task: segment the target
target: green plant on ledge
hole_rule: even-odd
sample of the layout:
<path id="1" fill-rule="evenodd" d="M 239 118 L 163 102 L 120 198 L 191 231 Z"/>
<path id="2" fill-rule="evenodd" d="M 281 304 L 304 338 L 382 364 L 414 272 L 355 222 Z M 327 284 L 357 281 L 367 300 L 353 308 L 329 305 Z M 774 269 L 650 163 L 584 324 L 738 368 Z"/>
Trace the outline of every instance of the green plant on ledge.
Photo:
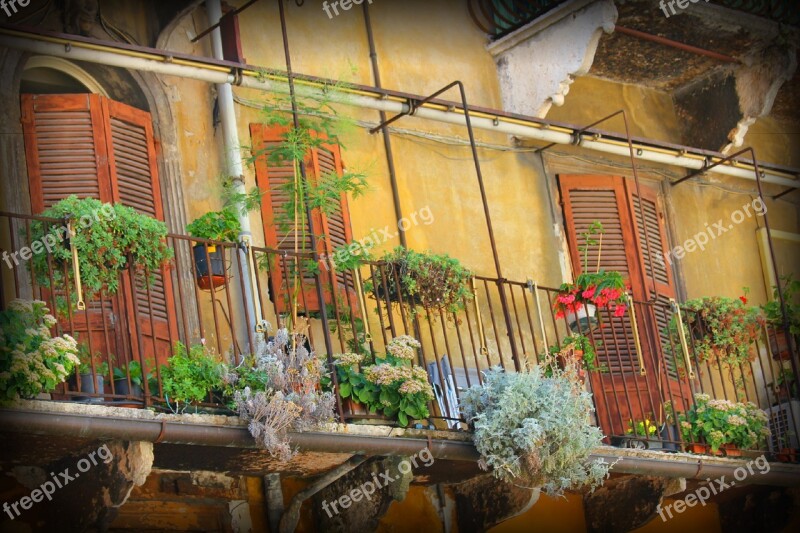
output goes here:
<path id="1" fill-rule="evenodd" d="M 507 373 L 498 367 L 487 371 L 482 385 L 472 387 L 462 395 L 461 406 L 466 420 L 475 426 L 473 441 L 481 455 L 480 466 L 485 469 L 492 469 L 494 476 L 507 482 L 530 487 L 540 487 L 549 495 L 562 495 L 566 490 L 594 489 L 603 483 L 610 465 L 601 460 L 593 461 L 589 459 L 592 450 L 601 445 L 603 436 L 599 429 L 590 424 L 589 415 L 593 410 L 591 395 L 584 390 L 573 365 L 564 370 L 553 368 L 552 376 L 546 377 L 538 365 L 529 372 Z"/>
<path id="2" fill-rule="evenodd" d="M 673 413 L 669 404 L 665 406 L 668 416 L 673 419 L 676 415 L 684 442 L 703 442 L 709 445 L 715 454 L 724 444 L 732 444 L 741 449 L 761 448 L 765 443 L 765 439 L 770 436 L 767 414 L 752 403 L 734 403 L 727 400 L 711 399 L 708 394 L 696 393 L 694 397 L 695 403 L 684 413 Z"/>
<path id="3" fill-rule="evenodd" d="M 197 238 L 221 242 L 237 242 L 241 231 L 241 227 L 237 212 L 232 208 L 225 208 L 220 211 L 208 212 L 186 226 L 186 230 L 190 236 Z"/>
<path id="4" fill-rule="evenodd" d="M 182 342 L 176 342 L 174 348 L 174 355 L 169 358 L 167 366 L 162 367 L 161 373 L 164 397 L 169 409 L 175 413 L 182 413 L 191 405 L 200 403 L 207 399 L 212 390 L 220 387 L 222 383 L 222 365 L 214 353 L 202 344 L 193 345 L 188 349 Z"/>
<path id="5" fill-rule="evenodd" d="M 545 373 L 549 376 L 553 374 L 546 366 L 550 364 L 559 364 L 559 358 L 572 356 L 579 360 L 582 368 L 588 371 L 604 371 L 606 369 L 596 364 L 597 356 L 595 346 L 602 346 L 602 341 L 598 339 L 593 343 L 587 336 L 577 333 L 564 338 L 560 344 L 551 345 L 548 349 L 548 355 L 540 354 L 538 358 L 540 364 L 545 365 Z"/>
<path id="6" fill-rule="evenodd" d="M 0 312 L 0 405 L 21 398 L 28 399 L 34 397 L 41 392 L 50 392 L 69 375 L 79 363 L 77 341 L 68 335 L 53 337 L 50 330 L 56 323 L 56 319 L 50 314 L 45 302 L 16 299 L 9 303 L 8 309 Z"/>
<path id="7" fill-rule="evenodd" d="M 423 420 L 430 416 L 428 402 L 435 398 L 425 369 L 412 364 L 417 349 L 421 346 L 417 340 L 406 335 L 394 338 L 387 346 L 387 352 L 383 358 L 377 357 L 372 358 L 363 354 L 348 353 L 334 355 L 340 395 L 342 399 L 350 399 L 365 406 L 372 413 L 381 413 L 388 417 L 397 419 L 402 426 L 406 426 L 413 420 Z"/>
<path id="8" fill-rule="evenodd" d="M 139 213 L 132 208 L 119 204 L 105 204 L 93 198 L 80 199 L 73 195 L 59 202 L 42 213 L 42 216 L 61 220 L 72 219 L 75 236 L 70 239 L 77 249 L 81 276 L 86 301 L 92 300 L 103 291 L 108 295 L 118 292 L 120 274 L 133 264 L 141 281 L 148 282 L 143 276 L 144 272 L 155 273 L 172 258 L 172 251 L 166 245 L 167 228 L 163 222 Z M 74 283 L 72 267 L 66 268 L 68 279 L 64 278 L 64 265 L 71 265 L 72 255 L 66 242 L 52 247 L 53 269 L 49 268 L 47 253 L 34 254 L 31 264 L 37 283 L 46 288 L 51 288 L 51 275 L 55 288 L 62 288 L 66 282 Z M 45 240 L 45 232 L 58 240 L 55 228 L 42 222 L 36 221 L 31 224 L 31 241 Z M 73 290 L 72 297 L 74 303 L 76 295 Z M 59 313 L 63 312 L 59 304 Z"/>

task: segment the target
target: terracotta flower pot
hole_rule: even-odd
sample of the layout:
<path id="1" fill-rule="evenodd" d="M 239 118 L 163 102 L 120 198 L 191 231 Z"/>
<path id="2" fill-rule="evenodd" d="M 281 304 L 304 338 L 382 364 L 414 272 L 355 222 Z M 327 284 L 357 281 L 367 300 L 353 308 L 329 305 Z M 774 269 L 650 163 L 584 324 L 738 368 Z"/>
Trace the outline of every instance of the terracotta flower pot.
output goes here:
<path id="1" fill-rule="evenodd" d="M 770 344 L 770 349 L 774 360 L 786 361 L 790 359 L 791 353 L 784 330 L 781 328 L 775 330 L 768 336 Z"/>

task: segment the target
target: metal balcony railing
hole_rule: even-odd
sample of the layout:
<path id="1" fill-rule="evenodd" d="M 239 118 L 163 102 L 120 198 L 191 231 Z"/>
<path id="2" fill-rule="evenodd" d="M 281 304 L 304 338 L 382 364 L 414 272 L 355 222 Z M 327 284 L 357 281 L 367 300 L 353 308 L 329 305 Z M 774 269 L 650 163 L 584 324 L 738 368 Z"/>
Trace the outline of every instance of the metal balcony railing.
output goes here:
<path id="1" fill-rule="evenodd" d="M 44 288 L 32 275 L 27 260 L 0 263 L 0 310 L 15 298 L 44 300 L 51 309 L 62 309 L 53 333 L 74 335 L 93 356 L 89 379 L 76 375 L 52 393 L 53 400 L 94 402 L 111 405 L 158 406 L 165 402 L 161 372 L 179 341 L 188 347 L 202 342 L 233 364 L 255 351 L 258 333 L 246 325 L 267 320 L 275 328 L 286 327 L 291 311 L 289 285 L 274 280 L 302 279 L 310 290 L 298 291 L 297 314 L 308 319 L 308 342 L 317 353 L 327 355 L 331 366 L 333 354 L 364 348 L 380 354 L 393 337 L 410 334 L 422 343 L 417 362 L 426 369 L 438 396 L 430 405 L 431 421 L 439 428 L 468 429 L 457 407 L 464 389 L 482 383 L 482 372 L 496 365 L 510 372 L 528 369 L 540 363 L 540 356 L 571 334 L 566 318 L 556 318 L 552 308 L 558 289 L 538 285 L 534 280 L 512 281 L 475 276 L 472 297 L 458 314 L 423 308 L 391 290 L 390 282 L 399 283 L 397 272 L 381 262 L 368 263 L 358 271 L 328 273 L 323 265 L 311 269 L 312 256 L 253 246 L 249 255 L 237 253 L 237 244 L 205 241 L 181 235 L 168 235 L 167 243 L 174 251 L 174 259 L 147 284 L 135 269 L 124 270 L 117 295 L 102 294 L 80 310 L 66 305 L 75 289 L 72 283 L 57 285 L 55 271 L 68 280 L 71 264 L 56 264 L 49 250 L 31 245 L 31 223 L 62 225 L 63 221 L 0 212 L 0 254 L 22 250 L 25 246 L 46 255 L 49 281 Z M 762 451 L 777 453 L 782 448 L 800 448 L 800 408 L 796 349 L 783 364 L 785 376 L 780 387 L 778 355 L 769 347 L 779 339 L 771 329 L 751 347 L 751 359 L 730 366 L 717 358 L 699 358 L 695 344 L 704 332 L 693 325 L 681 337 L 675 324 L 696 324 L 688 312 L 669 300 L 634 301 L 624 316 L 616 317 L 606 310 L 599 311 L 600 327 L 579 331 L 589 338 L 596 351 L 598 371 L 584 372 L 585 387 L 592 393 L 596 410 L 593 419 L 612 443 L 680 449 L 688 444 L 674 428 L 665 404 L 683 412 L 694 404 L 695 393 L 705 393 L 716 399 L 752 402 L 769 413 L 773 434 Z M 199 278 L 193 250 L 198 244 L 218 247 L 226 258 L 224 276 Z M 661 433 L 656 437 L 642 439 L 628 434 L 629 423 L 647 419 L 655 421 Z M 141 389 L 131 386 L 130 361 L 140 363 L 143 377 Z M 338 413 L 347 421 L 374 415 L 349 411 L 336 396 Z M 256 313 L 247 309 L 248 284 L 242 282 L 250 265 L 258 266 L 249 280 Z M 100 393 L 97 378 L 115 375 L 120 380 L 109 379 Z M 221 407 L 221 399 L 210 394 L 205 405 Z M 316 303 L 317 283 L 321 284 L 325 307 Z M 364 280 L 378 280 L 370 292 L 363 289 Z M 200 245 L 201 255 L 210 263 L 209 248 Z M 323 328 L 323 308 L 328 326 Z"/>

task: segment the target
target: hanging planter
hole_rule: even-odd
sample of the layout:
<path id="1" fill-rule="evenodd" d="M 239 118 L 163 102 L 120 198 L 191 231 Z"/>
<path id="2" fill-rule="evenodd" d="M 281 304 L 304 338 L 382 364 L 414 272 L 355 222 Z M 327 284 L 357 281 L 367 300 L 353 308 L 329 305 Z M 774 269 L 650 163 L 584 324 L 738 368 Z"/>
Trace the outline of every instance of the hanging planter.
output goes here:
<path id="1" fill-rule="evenodd" d="M 587 303 L 574 310 L 565 312 L 565 316 L 570 330 L 574 333 L 585 332 L 594 330 L 599 325 L 599 321 L 596 317 L 597 307 L 593 304 Z"/>
<path id="2" fill-rule="evenodd" d="M 220 246 L 202 244 L 198 244 L 193 247 L 196 277 L 198 285 L 202 290 L 208 290 L 212 287 L 217 288 L 223 286 L 226 282 L 225 249 Z"/>
<path id="3" fill-rule="evenodd" d="M 237 242 L 241 231 L 241 227 L 238 215 L 232 207 L 227 207 L 220 211 L 207 213 L 189 224 L 186 229 L 190 236 L 211 241 L 224 242 Z M 201 289 L 207 290 L 221 286 L 226 283 L 225 248 L 211 243 L 197 243 L 193 248 L 196 277 L 198 285 Z"/>

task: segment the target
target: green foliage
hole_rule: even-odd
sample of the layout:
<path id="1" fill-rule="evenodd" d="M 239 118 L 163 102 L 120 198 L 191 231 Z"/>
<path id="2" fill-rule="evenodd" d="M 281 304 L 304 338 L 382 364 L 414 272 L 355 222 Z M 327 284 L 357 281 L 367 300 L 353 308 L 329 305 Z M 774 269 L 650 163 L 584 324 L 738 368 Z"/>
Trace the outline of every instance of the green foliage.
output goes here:
<path id="1" fill-rule="evenodd" d="M 118 292 L 120 273 L 132 264 L 140 275 L 144 272 L 157 272 L 172 256 L 172 250 L 168 248 L 165 241 L 167 233 L 166 225 L 162 222 L 137 212 L 132 208 L 118 204 L 104 204 L 94 198 L 80 199 L 73 195 L 63 200 L 44 212 L 43 216 L 61 220 L 72 219 L 76 235 L 71 239 L 78 251 L 81 277 L 86 300 L 92 300 L 104 289 L 109 295 Z M 56 229 L 38 221 L 31 224 L 32 241 L 45 239 L 45 233 L 54 236 L 58 244 L 52 247 L 53 267 L 52 275 L 55 287 L 62 287 L 65 283 L 63 266 L 67 265 L 68 282 L 74 283 L 70 249 L 57 234 Z M 33 255 L 32 268 L 38 284 L 48 288 L 52 286 L 46 253 Z M 77 298 L 73 290 L 73 301 Z"/>
<path id="2" fill-rule="evenodd" d="M 222 384 L 222 365 L 217 359 L 214 353 L 201 344 L 194 345 L 188 348 L 180 342 L 176 342 L 174 348 L 174 354 L 168 361 L 168 366 L 162 367 L 161 373 L 164 395 L 168 405 L 174 412 L 183 412 L 191 404 L 199 403 L 205 400 L 212 389 L 219 388 Z"/>
<path id="3" fill-rule="evenodd" d="M 322 96 L 317 98 L 305 97 L 301 98 L 274 94 L 264 104 L 265 124 L 287 128 L 281 141 L 270 146 L 267 155 L 267 162 L 276 166 L 288 166 L 292 168 L 292 177 L 281 186 L 281 195 L 287 199 L 273 221 L 280 231 L 286 235 L 285 239 L 294 239 L 295 253 L 314 252 L 306 248 L 309 229 L 307 211 L 317 211 L 328 216 L 339 210 L 342 195 L 348 194 L 355 199 L 367 192 L 367 179 L 364 173 L 346 170 L 340 175 L 333 171 L 316 177 L 315 181 L 304 177 L 304 165 L 314 150 L 324 149 L 332 145 L 342 146 L 341 135 L 353 121 L 340 117 L 328 96 L 337 90 L 338 85 L 323 88 Z M 297 323 L 297 299 L 303 288 L 303 282 L 297 268 L 290 270 L 291 277 L 289 294 L 292 312 L 292 324 Z M 265 149 L 254 150 L 251 162 L 264 155 Z M 314 228 L 317 232 L 322 228 Z"/>
<path id="4" fill-rule="evenodd" d="M 127 380 L 130 373 L 130 378 L 131 384 L 143 387 L 143 374 L 141 364 L 137 361 L 130 361 L 113 369 L 113 376 L 114 380 Z M 151 393 L 157 393 L 158 389 L 158 384 L 157 380 L 151 371 L 147 371 L 147 375 L 148 385 Z M 151 369 L 156 367 L 150 360 L 147 364 L 147 368 Z"/>
<path id="5" fill-rule="evenodd" d="M 226 242 L 237 242 L 241 231 L 241 227 L 238 216 L 234 208 L 228 207 L 220 211 L 209 212 L 195 220 L 186 227 L 186 231 L 193 237 L 215 241 Z"/>
<path id="6" fill-rule="evenodd" d="M 428 380 L 427 372 L 422 368 L 414 365 L 412 361 L 416 356 L 416 350 L 421 346 L 417 339 L 404 335 L 394 338 L 387 346 L 387 352 L 384 357 L 374 357 L 353 353 L 338 354 L 334 356 L 340 395 L 343 399 L 350 399 L 365 406 L 372 413 L 381 413 L 388 417 L 397 419 L 402 426 L 406 426 L 413 420 L 421 420 L 430 417 L 428 402 L 434 398 L 433 392 Z"/>
<path id="7" fill-rule="evenodd" d="M 723 444 L 733 444 L 742 449 L 763 448 L 766 438 L 770 436 L 767 414 L 752 403 L 734 403 L 727 400 L 711 399 L 709 395 L 698 393 L 694 395 L 695 403 L 684 413 L 674 413 L 669 403 L 665 408 L 671 420 L 677 419 L 684 440 L 688 442 L 705 442 L 711 446 L 712 452 L 716 453 Z"/>
<path id="8" fill-rule="evenodd" d="M 473 298 L 470 283 L 473 274 L 457 260 L 445 254 L 433 254 L 429 252 L 418 252 L 398 247 L 386 254 L 380 259 L 386 263 L 386 280 L 384 280 L 382 271 L 377 268 L 372 278 L 364 283 L 365 292 L 372 292 L 382 298 L 397 301 L 401 296 L 404 304 L 421 306 L 432 311 L 442 310 L 453 315 L 464 309 L 465 303 Z M 397 287 L 396 279 L 400 280 L 400 288 Z M 384 294 L 388 286 L 388 295 Z"/>
<path id="9" fill-rule="evenodd" d="M 764 321 L 758 308 L 746 307 L 746 297 L 737 298 L 717 297 L 707 297 L 687 301 L 682 307 L 688 311 L 684 316 L 685 334 L 688 342 L 690 332 L 695 336 L 694 351 L 699 362 L 709 361 L 725 364 L 734 368 L 754 360 L 755 354 L 751 346 L 760 337 Z M 680 346 L 677 321 L 677 316 L 673 315 L 668 326 L 673 345 Z M 683 370 L 684 364 L 683 357 L 678 356 L 673 358 L 679 370 Z"/>
<path id="10" fill-rule="evenodd" d="M 603 342 L 599 339 L 595 340 L 595 344 L 585 335 L 578 333 L 564 338 L 560 344 L 551 345 L 548 349 L 548 354 L 540 354 L 538 358 L 540 364 L 555 364 L 557 357 L 563 354 L 567 354 L 572 350 L 579 350 L 583 352 L 580 362 L 583 368 L 588 371 L 600 371 L 604 369 L 596 364 L 597 355 L 594 345 L 601 346 Z M 549 376 L 553 373 L 546 367 L 545 371 Z"/>
<path id="11" fill-rule="evenodd" d="M 0 403 L 5 403 L 20 398 L 32 398 L 42 391 L 47 392 L 54 390 L 72 371 L 75 365 L 79 364 L 77 342 L 68 335 L 52 338 L 50 330 L 56 323 L 56 319 L 50 314 L 45 302 L 16 299 L 9 303 L 8 309 L 0 312 Z"/>
<path id="12" fill-rule="evenodd" d="M 482 385 L 472 387 L 462 395 L 461 404 L 466 420 L 474 425 L 474 443 L 481 455 L 480 466 L 486 469 L 491 468 L 495 477 L 514 484 L 523 483 L 530 487 L 541 487 L 549 495 L 561 495 L 567 490 L 575 490 L 585 487 L 593 489 L 602 484 L 610 465 L 602 461 L 589 461 L 589 456 L 593 449 L 601 445 L 602 435 L 599 429 L 590 424 L 589 415 L 593 411 L 591 395 L 584 391 L 573 369 L 561 370 L 555 367 L 551 377 L 546 377 L 538 366 L 528 373 L 505 373 L 500 367 L 488 370 Z"/>
<path id="13" fill-rule="evenodd" d="M 649 438 L 650 437 L 655 437 L 658 433 L 658 427 L 655 423 L 655 420 L 651 420 L 652 417 L 648 417 L 643 420 L 629 420 L 628 425 L 628 429 L 626 430 L 626 434 Z"/>
<path id="14" fill-rule="evenodd" d="M 800 295 L 800 280 L 794 280 L 791 274 L 780 278 L 783 283 L 782 293 L 788 317 L 789 326 L 789 330 L 792 335 L 796 336 L 800 335 L 800 300 L 797 295 Z M 782 329 L 784 325 L 783 315 L 781 309 L 780 298 L 777 286 L 773 286 L 773 300 L 762 306 L 767 323 L 777 329 Z"/>

